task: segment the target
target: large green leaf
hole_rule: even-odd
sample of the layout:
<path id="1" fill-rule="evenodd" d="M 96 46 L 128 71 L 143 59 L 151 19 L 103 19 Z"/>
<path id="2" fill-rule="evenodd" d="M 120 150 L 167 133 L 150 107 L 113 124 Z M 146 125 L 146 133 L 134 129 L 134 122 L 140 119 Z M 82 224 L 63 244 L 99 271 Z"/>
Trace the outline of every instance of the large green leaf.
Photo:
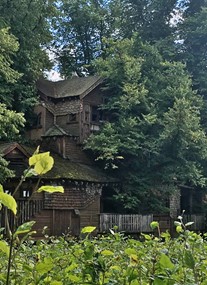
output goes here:
<path id="1" fill-rule="evenodd" d="M 64 193 L 64 188 L 61 186 L 41 186 L 37 191 L 37 192 L 41 192 L 43 191 L 51 193 L 60 192 L 60 193 Z"/>
<path id="2" fill-rule="evenodd" d="M 44 260 L 36 264 L 36 270 L 38 273 L 43 274 L 49 272 L 53 267 L 54 266 L 52 258 L 44 258 Z"/>
<path id="3" fill-rule="evenodd" d="M 39 161 L 50 156 L 50 152 L 43 152 L 45 153 L 40 153 L 32 155 L 29 159 L 29 165 L 32 166 L 33 166 Z"/>
<path id="4" fill-rule="evenodd" d="M 162 267 L 166 269 L 172 269 L 174 268 L 174 264 L 173 264 L 168 256 L 164 254 L 161 254 L 161 256 L 159 262 L 159 263 L 161 266 Z"/>
<path id="5" fill-rule="evenodd" d="M 10 195 L 6 193 L 0 192 L 0 203 L 7 207 L 9 209 L 16 215 L 17 211 L 17 204 L 14 198 Z"/>
<path id="6" fill-rule="evenodd" d="M 50 170 L 51 170 L 54 164 L 54 159 L 51 157 L 49 152 L 45 152 L 45 153 L 34 154 L 33 156 L 29 158 L 29 164 L 30 166 L 34 166 L 34 170 L 37 174 L 41 175 L 46 173 Z"/>

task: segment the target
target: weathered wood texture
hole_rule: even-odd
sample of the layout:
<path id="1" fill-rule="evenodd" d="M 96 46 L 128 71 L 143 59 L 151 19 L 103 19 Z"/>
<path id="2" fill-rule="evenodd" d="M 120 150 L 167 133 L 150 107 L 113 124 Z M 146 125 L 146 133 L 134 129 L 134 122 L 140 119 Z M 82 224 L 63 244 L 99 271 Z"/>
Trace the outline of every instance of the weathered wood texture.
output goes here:
<path id="1" fill-rule="evenodd" d="M 193 224 L 191 226 L 187 227 L 189 229 L 195 231 L 202 231 L 206 230 L 205 216 L 201 214 L 199 215 L 192 214 L 190 215 L 183 215 L 183 220 L 184 224 L 188 223 L 189 222 L 193 222 Z"/>
<path id="2" fill-rule="evenodd" d="M 129 233 L 152 232 L 152 229 L 150 228 L 150 224 L 153 220 L 153 215 L 145 215 L 127 214 L 123 215 L 119 214 L 100 214 L 100 232 L 108 232 L 110 228 L 111 229 L 112 229 L 116 226 L 118 227 L 118 231 L 123 231 Z"/>
<path id="3" fill-rule="evenodd" d="M 159 222 L 160 231 L 163 232 L 167 231 L 171 232 L 174 231 L 175 226 L 174 228 L 173 220 L 170 216 L 170 215 L 165 214 L 167 215 L 153 215 L 153 221 L 155 221 Z"/>

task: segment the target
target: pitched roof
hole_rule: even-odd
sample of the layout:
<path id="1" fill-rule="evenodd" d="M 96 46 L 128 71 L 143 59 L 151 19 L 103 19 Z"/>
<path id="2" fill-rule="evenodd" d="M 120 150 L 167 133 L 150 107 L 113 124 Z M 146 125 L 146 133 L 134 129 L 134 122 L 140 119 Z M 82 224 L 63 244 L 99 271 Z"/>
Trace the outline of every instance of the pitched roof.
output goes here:
<path id="1" fill-rule="evenodd" d="M 54 159 L 54 165 L 51 171 L 50 171 L 43 176 L 43 178 L 52 180 L 55 179 L 66 179 L 78 181 L 94 182 L 101 183 L 116 182 L 118 181 L 110 177 L 103 171 L 99 170 L 96 166 L 90 166 L 79 163 L 73 162 L 67 159 L 65 159 L 56 154 L 52 153 L 51 154 Z M 0 143 L 0 154 L 3 156 L 7 154 L 14 149 L 17 148 L 21 151 L 26 158 L 29 158 L 35 151 L 37 147 L 33 147 L 17 144 L 19 143 Z"/>
<path id="2" fill-rule="evenodd" d="M 90 76 L 88 77 L 73 77 L 69 79 L 54 82 L 44 79 L 39 79 L 37 82 L 37 89 L 42 93 L 49 97 L 55 98 L 59 98 L 74 97 L 79 96 L 82 98 L 85 96 L 102 82 L 104 80 L 99 76 Z"/>
<path id="3" fill-rule="evenodd" d="M 20 144 L 12 142 L 3 142 L 1 143 L 0 144 L 0 155 L 4 157 L 5 156 L 9 153 L 13 151 L 15 148 L 19 150 L 19 151 L 23 153 L 23 155 L 24 155 L 29 158 L 30 155 Z"/>
<path id="4" fill-rule="evenodd" d="M 51 128 L 50 127 L 44 135 L 46 137 L 62 136 L 67 135 L 67 134 L 62 128 L 55 124 L 55 126 L 54 124 Z"/>

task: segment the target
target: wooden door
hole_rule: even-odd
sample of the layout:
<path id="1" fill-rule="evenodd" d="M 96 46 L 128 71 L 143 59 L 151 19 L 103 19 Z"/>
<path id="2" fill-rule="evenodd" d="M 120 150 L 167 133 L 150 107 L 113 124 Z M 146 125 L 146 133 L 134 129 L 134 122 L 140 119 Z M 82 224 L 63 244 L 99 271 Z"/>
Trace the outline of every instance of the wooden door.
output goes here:
<path id="1" fill-rule="evenodd" d="M 63 235 L 61 234 L 66 234 L 70 232 L 71 224 L 71 210 L 53 210 L 53 234 L 59 236 Z"/>

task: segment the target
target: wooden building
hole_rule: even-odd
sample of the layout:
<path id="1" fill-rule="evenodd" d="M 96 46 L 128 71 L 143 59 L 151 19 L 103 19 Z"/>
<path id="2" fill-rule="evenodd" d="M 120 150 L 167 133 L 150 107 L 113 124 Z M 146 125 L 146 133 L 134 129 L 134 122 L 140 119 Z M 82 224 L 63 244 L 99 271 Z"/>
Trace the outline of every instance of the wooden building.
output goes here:
<path id="1" fill-rule="evenodd" d="M 112 188 L 117 186 L 117 180 L 108 177 L 105 173 L 99 171 L 92 160 L 83 150 L 83 142 L 93 133 L 99 131 L 102 124 L 106 119 L 106 115 L 102 113 L 99 107 L 104 104 L 105 96 L 103 89 L 103 79 L 97 76 L 91 76 L 82 78 L 76 77 L 62 81 L 52 82 L 41 78 L 37 83 L 37 89 L 39 98 L 39 102 L 34 110 L 36 120 L 27 135 L 34 145 L 41 145 L 42 151 L 50 151 L 55 160 L 55 165 L 52 171 L 43 178 L 41 183 L 46 184 L 60 185 L 64 186 L 65 194 L 36 194 L 31 197 L 36 178 L 31 178 L 26 181 L 18 192 L 16 196 L 21 214 L 19 220 L 19 224 L 29 220 L 37 220 L 35 227 L 37 231 L 37 235 L 41 236 L 41 231 L 44 226 L 48 227 L 48 234 L 54 235 L 58 235 L 69 232 L 74 235 L 78 235 L 82 227 L 91 225 L 103 230 L 115 223 L 123 221 L 123 228 L 136 230 L 140 227 L 146 231 L 151 231 L 147 223 L 144 227 L 145 222 L 152 219 L 151 213 L 145 218 L 119 215 L 115 216 L 111 213 L 106 211 L 113 216 L 107 216 L 105 212 L 101 215 L 100 201 L 102 190 Z M 0 154 L 10 162 L 10 167 L 16 171 L 17 178 L 13 178 L 6 182 L 5 188 L 7 191 L 12 192 L 19 179 L 21 173 L 27 166 L 28 157 L 33 153 L 35 147 L 31 148 L 14 143 L 8 144 L 2 143 L 0 146 Z M 189 192 L 188 189 L 179 189 L 176 193 L 169 198 L 169 213 L 162 217 L 158 213 L 152 217 L 160 222 L 162 229 L 171 229 L 173 226 L 173 222 L 183 210 L 187 201 L 191 208 L 194 199 L 192 195 L 193 191 Z M 185 219 L 199 221 L 200 229 L 204 229 L 204 215 L 198 211 L 196 213 L 186 211 L 189 216 Z M 131 221 L 132 226 L 129 227 L 128 222 L 126 224 L 126 219 Z M 3 218 L 1 215 L 0 224 L 3 225 Z M 143 221 L 137 224 L 133 221 Z"/>
<path id="2" fill-rule="evenodd" d="M 39 103 L 34 110 L 36 117 L 35 123 L 26 136 L 31 140 L 33 145 L 41 145 L 42 151 L 50 151 L 55 161 L 54 169 L 44 176 L 41 182 L 43 184 L 62 185 L 65 190 L 64 194 L 49 194 L 45 193 L 37 194 L 32 194 L 36 179 L 35 177 L 28 179 L 19 190 L 16 196 L 21 214 L 20 223 L 30 220 L 36 220 L 37 222 L 34 228 L 40 237 L 43 226 L 48 226 L 48 234 L 53 235 L 59 235 L 68 232 L 74 235 L 78 235 L 82 227 L 90 225 L 95 226 L 99 229 L 100 199 L 102 188 L 111 183 L 114 184 L 115 180 L 110 178 L 104 173 L 98 170 L 93 161 L 87 155 L 82 148 L 83 141 L 92 133 L 98 131 L 103 120 L 103 117 L 99 107 L 104 101 L 103 93 L 101 88 L 103 80 L 99 77 L 95 76 L 80 78 L 76 77 L 66 80 L 56 82 L 52 82 L 41 78 L 37 83 L 37 87 L 39 98 Z M 17 178 L 13 178 L 8 181 L 5 186 L 6 191 L 12 192 L 19 179 L 22 170 L 26 168 L 28 157 L 31 156 L 35 148 L 28 147 L 15 143 L 6 144 L 2 143 L 0 146 L 1 155 L 10 162 L 10 168 L 16 171 Z M 3 223 L 3 217 L 1 217 L 1 223 Z"/>
<path id="3" fill-rule="evenodd" d="M 18 205 L 18 225 L 31 220 L 37 221 L 33 229 L 37 231 L 37 237 L 41 236 L 43 228 L 46 226 L 48 235 L 59 235 L 69 233 L 73 235 L 79 235 L 81 228 L 89 225 L 96 226 L 99 230 L 100 202 L 101 189 L 110 183 L 114 184 L 115 182 L 98 170 L 91 166 L 71 161 L 56 154 L 52 154 L 55 162 L 52 170 L 41 178 L 40 186 L 45 185 L 60 185 L 64 187 L 64 193 L 33 193 L 38 179 L 35 177 L 27 178 L 15 195 Z M 33 153 L 36 148 L 23 146 L 17 143 L 0 143 L 0 153 L 9 163 L 9 167 L 15 171 L 15 177 L 10 179 L 5 183 L 4 188 L 7 193 L 13 193 L 15 188 L 19 181 L 23 170 L 28 167 L 28 159 Z M 3 213 L 1 210 L 0 215 L 0 227 L 4 227 L 4 220 Z"/>

